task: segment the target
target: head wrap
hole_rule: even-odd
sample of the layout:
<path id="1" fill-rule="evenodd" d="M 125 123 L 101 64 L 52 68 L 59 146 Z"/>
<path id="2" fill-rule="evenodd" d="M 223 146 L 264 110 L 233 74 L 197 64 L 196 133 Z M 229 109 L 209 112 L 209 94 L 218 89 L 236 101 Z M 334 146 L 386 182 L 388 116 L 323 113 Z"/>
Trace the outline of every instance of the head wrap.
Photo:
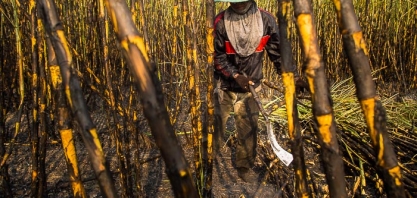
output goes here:
<path id="1" fill-rule="evenodd" d="M 231 2 L 232 3 L 243 2 L 250 1 L 248 0 L 214 0 L 214 2 Z"/>

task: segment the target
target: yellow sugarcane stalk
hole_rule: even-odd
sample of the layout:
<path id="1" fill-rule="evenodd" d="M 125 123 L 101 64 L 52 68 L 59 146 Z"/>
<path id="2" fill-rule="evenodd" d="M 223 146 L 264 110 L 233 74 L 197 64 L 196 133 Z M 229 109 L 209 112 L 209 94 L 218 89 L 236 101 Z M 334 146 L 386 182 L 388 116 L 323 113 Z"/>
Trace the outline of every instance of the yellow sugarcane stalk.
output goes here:
<path id="1" fill-rule="evenodd" d="M 74 142 L 72 129 L 61 129 L 59 131 L 61 138 L 63 148 L 67 164 L 68 167 L 72 169 L 72 174 L 70 174 L 70 180 L 73 192 L 73 196 L 76 197 L 87 197 L 82 182 L 81 182 L 78 168 L 78 164 Z"/>
<path id="2" fill-rule="evenodd" d="M 213 159 L 213 144 L 214 122 L 214 80 L 213 75 L 208 75 L 207 79 L 207 111 L 206 130 L 206 134 L 203 134 L 203 166 L 204 176 L 203 197 L 212 197 L 212 181 Z M 207 69 L 207 73 L 209 74 L 213 71 L 211 69 L 213 64 L 214 46 L 214 38 L 213 34 L 214 30 L 213 24 L 214 12 L 214 0 L 206 0 L 206 45 L 207 61 L 208 65 Z"/>

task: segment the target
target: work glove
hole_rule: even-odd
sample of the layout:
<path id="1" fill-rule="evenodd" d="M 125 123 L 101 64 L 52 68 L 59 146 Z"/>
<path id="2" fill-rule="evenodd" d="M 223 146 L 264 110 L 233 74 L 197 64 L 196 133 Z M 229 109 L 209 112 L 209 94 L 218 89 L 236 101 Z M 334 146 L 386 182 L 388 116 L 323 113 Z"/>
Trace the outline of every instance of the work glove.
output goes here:
<path id="1" fill-rule="evenodd" d="M 296 93 L 302 93 L 306 91 L 310 91 L 308 83 L 304 81 L 301 77 L 297 76 L 295 78 L 295 83 Z"/>
<path id="2" fill-rule="evenodd" d="M 251 78 L 246 77 L 243 75 L 237 75 L 237 78 L 236 76 L 235 80 L 239 85 L 245 92 L 249 92 L 250 91 L 249 87 L 250 83 L 252 84 L 253 82 L 249 79 Z"/>

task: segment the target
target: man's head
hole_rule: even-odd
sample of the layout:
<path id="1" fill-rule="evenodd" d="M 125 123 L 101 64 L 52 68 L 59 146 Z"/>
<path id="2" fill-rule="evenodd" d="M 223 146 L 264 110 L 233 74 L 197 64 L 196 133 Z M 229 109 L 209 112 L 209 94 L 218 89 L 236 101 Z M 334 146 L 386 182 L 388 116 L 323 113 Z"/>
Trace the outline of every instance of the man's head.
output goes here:
<path id="1" fill-rule="evenodd" d="M 215 2 L 229 2 L 231 3 L 231 7 L 235 12 L 239 14 L 243 14 L 247 12 L 252 4 L 253 0 L 215 0 Z"/>
<path id="2" fill-rule="evenodd" d="M 226 2 L 235 3 L 242 2 L 253 1 L 251 0 L 214 0 L 214 2 Z"/>
<path id="3" fill-rule="evenodd" d="M 232 3 L 231 1 L 231 8 L 237 13 L 242 14 L 246 13 L 250 6 L 251 6 L 252 2 L 253 1 L 242 1 L 244 2 L 240 2 Z"/>

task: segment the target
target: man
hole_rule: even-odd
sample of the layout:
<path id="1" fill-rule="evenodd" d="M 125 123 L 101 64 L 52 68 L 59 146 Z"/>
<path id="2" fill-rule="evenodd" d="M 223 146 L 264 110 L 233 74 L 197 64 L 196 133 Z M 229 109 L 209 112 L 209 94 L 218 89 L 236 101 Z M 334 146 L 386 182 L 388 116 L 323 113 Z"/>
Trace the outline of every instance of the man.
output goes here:
<path id="1" fill-rule="evenodd" d="M 262 68 L 263 56 L 265 50 L 273 63 L 278 73 L 281 74 L 279 44 L 279 34 L 278 26 L 273 16 L 269 13 L 258 8 L 254 0 L 215 0 L 216 2 L 223 1 L 230 2 L 230 6 L 224 11 L 220 13 L 215 17 L 214 24 L 214 46 L 215 50 L 214 61 L 214 73 L 217 84 L 214 95 L 215 99 L 215 130 L 214 139 L 215 149 L 218 153 L 220 148 L 224 143 L 226 123 L 230 113 L 233 109 L 237 136 L 236 159 L 235 164 L 240 178 L 246 182 L 256 181 L 256 175 L 252 170 L 256 155 L 258 120 L 259 110 L 253 97 L 249 90 L 249 86 L 254 86 L 256 92 L 261 90 L 260 80 L 263 78 Z M 295 66 L 293 72 L 296 74 Z"/>

